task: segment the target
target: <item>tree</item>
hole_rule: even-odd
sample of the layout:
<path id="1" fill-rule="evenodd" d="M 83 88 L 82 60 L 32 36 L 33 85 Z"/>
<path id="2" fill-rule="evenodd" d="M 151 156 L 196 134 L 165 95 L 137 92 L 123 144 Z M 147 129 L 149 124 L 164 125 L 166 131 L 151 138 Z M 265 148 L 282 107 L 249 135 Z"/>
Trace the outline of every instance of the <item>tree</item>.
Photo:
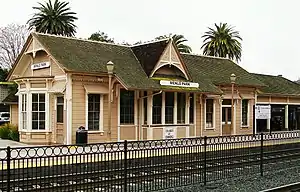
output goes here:
<path id="1" fill-rule="evenodd" d="M 0 68 L 0 82 L 2 82 L 6 81 L 7 75 L 8 77 L 9 70 L 5 68 Z"/>
<path id="2" fill-rule="evenodd" d="M 203 54 L 205 55 L 221 57 L 230 58 L 228 59 L 236 60 L 238 63 L 241 59 L 241 53 L 242 49 L 241 44 L 242 39 L 239 34 L 239 32 L 234 30 L 234 27 L 229 26 L 227 23 L 220 23 L 220 25 L 215 24 L 215 29 L 211 28 L 207 28 L 210 29 L 201 37 L 204 38 L 203 43 L 204 43 L 200 49 L 204 48 L 203 50 Z"/>
<path id="3" fill-rule="evenodd" d="M 6 68 L 10 69 L 11 68 L 22 49 L 28 35 L 28 31 L 26 26 L 24 25 L 10 24 L 5 27 L 0 28 L 0 65 L 2 68 Z"/>
<path id="4" fill-rule="evenodd" d="M 179 51 L 179 52 L 184 53 L 191 53 L 192 51 L 191 47 L 187 45 L 186 45 L 183 43 L 187 41 L 183 35 L 173 34 L 175 35 L 170 34 L 169 35 L 165 35 L 161 36 L 155 38 L 155 40 L 161 40 L 159 39 L 169 38 L 171 37 L 177 47 Z"/>
<path id="5" fill-rule="evenodd" d="M 101 42 L 114 43 L 114 39 L 113 38 L 109 38 L 107 34 L 103 32 L 98 31 L 98 32 L 93 33 L 88 39 L 88 40 L 101 41 Z"/>
<path id="6" fill-rule="evenodd" d="M 44 33 L 48 33 L 58 35 L 69 36 L 73 36 L 76 32 L 76 26 L 74 23 L 76 19 L 77 21 L 77 17 L 75 17 L 76 13 L 70 11 L 70 7 L 66 7 L 69 5 L 69 2 L 60 2 L 59 0 L 55 0 L 53 5 L 51 0 L 50 0 L 46 3 L 46 1 L 43 5 L 42 3 L 37 3 L 40 5 L 37 7 L 33 7 L 33 9 L 38 11 L 38 12 L 34 14 L 32 18 L 28 20 L 29 28 L 30 29 L 31 29 L 36 26 L 36 31 Z"/>

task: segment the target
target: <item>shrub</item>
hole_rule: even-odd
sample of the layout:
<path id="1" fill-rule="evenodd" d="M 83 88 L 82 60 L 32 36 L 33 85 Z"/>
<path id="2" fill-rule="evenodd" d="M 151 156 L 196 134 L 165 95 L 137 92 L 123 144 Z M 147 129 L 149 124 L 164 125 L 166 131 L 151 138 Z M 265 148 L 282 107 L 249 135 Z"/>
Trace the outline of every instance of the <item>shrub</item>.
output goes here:
<path id="1" fill-rule="evenodd" d="M 0 138 L 3 139 L 9 139 L 10 129 L 10 127 L 6 125 L 9 125 L 7 124 L 3 125 L 0 127 Z"/>
<path id="2" fill-rule="evenodd" d="M 16 141 L 19 141 L 19 134 L 17 126 L 7 123 L 8 124 L 5 124 L 1 126 L 0 127 L 0 138 L 3 139 L 8 139 Z"/>
<path id="3" fill-rule="evenodd" d="M 11 125 L 10 129 L 9 138 L 10 139 L 14 141 L 19 141 L 19 132 L 17 126 L 15 126 Z"/>

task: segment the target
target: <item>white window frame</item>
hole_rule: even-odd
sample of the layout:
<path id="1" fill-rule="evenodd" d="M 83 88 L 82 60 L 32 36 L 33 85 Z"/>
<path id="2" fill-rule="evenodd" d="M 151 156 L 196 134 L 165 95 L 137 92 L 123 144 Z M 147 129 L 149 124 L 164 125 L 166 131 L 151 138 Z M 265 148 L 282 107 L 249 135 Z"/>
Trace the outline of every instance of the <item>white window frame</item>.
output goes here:
<path id="1" fill-rule="evenodd" d="M 241 111 L 241 127 L 249 127 L 250 125 L 250 106 L 249 108 L 250 104 L 250 99 L 242 99 L 241 102 L 241 109 L 240 107 Z M 242 122 L 243 118 L 242 120 L 243 115 L 242 117 L 243 112 L 242 109 L 243 105 L 242 107 L 243 104 L 243 100 L 248 100 L 247 109 L 247 124 L 245 125 L 243 125 L 243 120 Z"/>
<path id="2" fill-rule="evenodd" d="M 20 93 L 19 96 L 19 118 L 20 116 L 19 121 L 19 131 L 24 131 L 28 130 L 28 94 L 26 93 Z M 26 110 L 25 111 L 21 110 L 23 109 L 23 96 L 25 96 L 26 102 L 26 108 L 25 106 Z M 23 113 L 26 113 L 26 125 L 24 130 L 23 126 L 24 127 Z"/>
<path id="3" fill-rule="evenodd" d="M 204 115 L 204 119 L 205 129 L 207 130 L 211 130 L 215 129 L 216 121 L 215 123 L 216 119 L 216 109 L 215 105 L 216 101 L 214 98 L 207 98 L 205 99 L 204 108 L 204 113 L 205 111 Z M 213 112 L 212 116 L 213 114 L 212 123 L 213 124 L 212 127 L 208 127 L 206 121 L 206 113 L 207 109 L 206 111 L 207 100 L 209 99 L 213 100 Z"/>
<path id="4" fill-rule="evenodd" d="M 27 123 L 31 130 L 31 132 L 44 132 L 49 131 L 49 99 L 49 94 L 47 92 L 43 91 L 36 91 L 34 92 L 30 92 L 29 95 L 29 99 L 28 108 L 27 108 L 29 112 L 29 122 Z M 32 94 L 44 94 L 45 96 L 45 129 L 32 129 L 32 112 L 33 114 L 32 107 Z"/>
<path id="5" fill-rule="evenodd" d="M 66 103 L 65 105 L 65 99 L 64 95 L 56 95 L 55 98 L 55 105 L 54 103 L 55 111 L 55 123 L 60 124 L 64 124 L 65 118 L 65 107 Z M 58 105 L 57 99 L 58 97 L 62 97 L 63 99 L 63 122 L 57 122 L 57 103 Z"/>
<path id="6" fill-rule="evenodd" d="M 90 132 L 99 132 L 103 133 L 104 132 L 103 128 L 104 124 L 103 111 L 103 105 L 104 103 L 103 98 L 104 94 L 99 93 L 95 92 L 86 92 L 85 98 L 86 102 L 86 107 L 85 111 L 86 117 L 85 116 L 86 121 L 85 126 L 86 130 L 87 130 Z M 96 94 L 100 95 L 100 109 L 99 126 L 99 130 L 91 130 L 89 131 L 88 128 L 88 95 L 90 94 Z"/>

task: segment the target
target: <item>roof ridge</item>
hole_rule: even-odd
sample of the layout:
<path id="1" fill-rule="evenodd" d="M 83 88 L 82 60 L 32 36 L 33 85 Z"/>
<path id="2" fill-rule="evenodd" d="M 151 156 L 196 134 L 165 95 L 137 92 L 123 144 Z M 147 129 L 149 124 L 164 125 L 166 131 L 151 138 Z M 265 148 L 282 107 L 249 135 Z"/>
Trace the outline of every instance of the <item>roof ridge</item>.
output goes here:
<path id="1" fill-rule="evenodd" d="M 270 76 L 270 77 L 281 77 L 284 78 L 283 76 L 278 76 L 278 75 L 271 75 L 271 74 L 253 73 L 251 72 L 251 74 L 253 74 L 253 75 Z M 286 78 L 285 79 L 286 79 Z"/>
<path id="2" fill-rule="evenodd" d="M 184 52 L 180 53 L 181 54 L 189 55 L 194 56 L 204 57 L 216 59 L 220 59 L 232 61 L 235 63 L 234 61 L 228 58 L 220 57 L 216 56 L 202 55 L 194 53 L 182 53 Z"/>
<path id="3" fill-rule="evenodd" d="M 89 42 L 103 44 L 112 45 L 124 47 L 130 48 L 131 47 L 126 45 L 113 43 L 98 41 L 94 40 L 84 39 L 74 37 L 70 37 L 58 35 L 51 34 L 45 33 L 35 32 L 31 32 L 38 35 L 41 35 L 49 36 L 53 37 L 62 38 L 75 40 Z"/>
<path id="4" fill-rule="evenodd" d="M 166 41 L 170 39 L 171 38 L 163 38 L 165 39 L 156 40 L 145 42 L 138 44 L 129 46 L 130 48 L 139 46 L 146 45 L 159 42 L 164 41 Z"/>

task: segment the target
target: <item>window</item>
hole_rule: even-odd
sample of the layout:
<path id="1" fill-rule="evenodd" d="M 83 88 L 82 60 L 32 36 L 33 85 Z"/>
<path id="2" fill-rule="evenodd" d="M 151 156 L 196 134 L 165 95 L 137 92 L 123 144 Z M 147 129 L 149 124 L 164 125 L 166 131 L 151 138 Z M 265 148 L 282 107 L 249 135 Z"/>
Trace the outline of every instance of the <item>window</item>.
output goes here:
<path id="1" fill-rule="evenodd" d="M 178 93 L 177 96 L 177 123 L 181 124 L 185 123 L 185 116 L 186 100 L 186 94 L 184 93 Z"/>
<path id="2" fill-rule="evenodd" d="M 22 127 L 20 128 L 24 129 L 27 129 L 27 94 L 21 94 L 21 117 Z"/>
<path id="3" fill-rule="evenodd" d="M 168 124 L 173 124 L 174 118 L 174 93 L 172 92 L 166 92 L 165 95 L 165 123 Z"/>
<path id="4" fill-rule="evenodd" d="M 88 130 L 94 131 L 98 131 L 100 128 L 100 94 L 88 94 Z"/>
<path id="5" fill-rule="evenodd" d="M 35 130 L 45 130 L 45 119 L 46 115 L 45 102 L 45 94 L 43 93 L 35 93 L 37 94 L 32 94 L 32 129 Z"/>
<path id="6" fill-rule="evenodd" d="M 155 95 L 153 96 L 152 113 L 152 123 L 155 124 L 159 124 L 163 123 L 161 121 L 162 109 L 161 111 L 162 107 L 162 94 L 157 94 L 159 95 Z"/>
<path id="7" fill-rule="evenodd" d="M 64 115 L 64 98 L 63 96 L 59 96 L 57 97 L 56 110 L 56 122 L 59 123 L 63 123 Z"/>
<path id="8" fill-rule="evenodd" d="M 123 89 L 120 93 L 120 123 L 123 124 L 134 124 L 134 91 L 128 91 Z"/>
<path id="9" fill-rule="evenodd" d="M 214 125 L 213 120 L 214 107 L 214 103 L 213 99 L 206 99 L 206 127 L 209 128 L 213 128 Z"/>
<path id="10" fill-rule="evenodd" d="M 147 95 L 147 91 L 144 91 L 144 96 L 145 98 L 143 100 L 143 104 L 144 110 L 143 108 L 144 112 L 144 124 L 147 124 L 147 107 L 148 101 L 147 103 L 148 97 L 146 97 Z"/>
<path id="11" fill-rule="evenodd" d="M 194 95 L 195 94 L 191 93 L 189 99 L 190 99 L 189 108 L 189 123 L 192 124 L 194 123 Z"/>
<path id="12" fill-rule="evenodd" d="M 242 100 L 242 125 L 247 126 L 248 124 L 248 105 L 249 101 L 247 99 L 243 99 L 245 100 Z"/>

